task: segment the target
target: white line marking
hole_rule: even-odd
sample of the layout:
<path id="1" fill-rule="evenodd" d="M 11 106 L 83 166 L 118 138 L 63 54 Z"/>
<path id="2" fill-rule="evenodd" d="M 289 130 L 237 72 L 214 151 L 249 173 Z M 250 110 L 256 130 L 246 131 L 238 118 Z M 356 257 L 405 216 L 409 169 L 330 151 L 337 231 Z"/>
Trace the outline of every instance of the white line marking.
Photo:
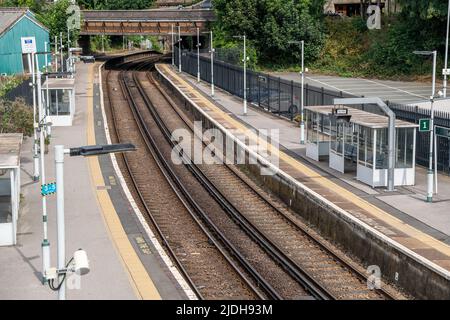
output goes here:
<path id="1" fill-rule="evenodd" d="M 130 204 L 153 245 L 171 273 L 186 295 L 191 300 L 198 300 L 198 298 L 179 271 L 175 266 L 160 244 L 157 238 L 151 229 L 133 198 L 119 167 L 116 158 L 114 154 L 110 154 L 111 160 L 116 174 L 120 182 L 120 184 Z M 103 98 L 102 77 L 101 70 L 104 64 L 99 66 L 99 82 L 101 106 L 103 120 L 107 143 L 111 144 L 110 130 L 108 125 L 105 111 Z"/>

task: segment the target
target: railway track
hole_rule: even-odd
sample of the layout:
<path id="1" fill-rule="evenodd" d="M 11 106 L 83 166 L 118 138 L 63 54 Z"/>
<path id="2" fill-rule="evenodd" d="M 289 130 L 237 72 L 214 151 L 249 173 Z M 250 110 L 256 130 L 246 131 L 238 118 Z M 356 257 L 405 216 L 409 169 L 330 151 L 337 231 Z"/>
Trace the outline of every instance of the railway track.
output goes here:
<path id="1" fill-rule="evenodd" d="M 140 124 L 140 131 L 152 145 L 154 157 L 176 185 L 190 205 L 195 208 L 196 213 L 214 234 L 220 236 L 220 241 L 228 251 L 234 249 L 232 256 L 240 255 L 242 259 L 236 259 L 251 279 L 246 283 L 256 283 L 263 291 L 258 298 L 284 299 L 303 298 L 310 296 L 316 299 L 393 299 L 393 294 L 384 290 L 368 290 L 366 276 L 349 261 L 333 251 L 331 247 L 306 227 L 288 210 L 271 199 L 260 189 L 245 177 L 234 166 L 220 165 L 211 166 L 193 164 L 185 158 L 186 166 L 174 166 L 167 161 L 170 157 L 170 151 L 178 146 L 171 140 L 171 133 L 174 129 L 185 128 L 191 131 L 192 125 L 186 115 L 152 78 L 149 74 L 131 72 L 121 73 L 123 91 L 128 97 L 136 122 Z M 180 156 L 185 157 L 182 150 L 178 150 Z M 274 271 L 277 265 L 283 270 Z M 186 174 L 187 169 L 191 174 Z M 244 243 L 250 248 L 245 248 Z M 244 280 L 246 275 L 241 275 Z M 195 286 L 192 280 L 191 285 Z"/>

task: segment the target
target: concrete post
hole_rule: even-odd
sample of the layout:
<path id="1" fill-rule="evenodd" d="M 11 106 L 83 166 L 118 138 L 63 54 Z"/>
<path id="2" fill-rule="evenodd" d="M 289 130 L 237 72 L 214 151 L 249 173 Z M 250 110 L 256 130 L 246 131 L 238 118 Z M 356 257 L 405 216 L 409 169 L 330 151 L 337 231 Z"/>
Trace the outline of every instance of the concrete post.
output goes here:
<path id="1" fill-rule="evenodd" d="M 66 264 L 65 261 L 65 224 L 64 201 L 64 146 L 60 145 L 56 145 L 54 151 L 55 149 L 55 164 L 56 174 L 57 196 L 57 242 L 58 240 L 57 248 L 58 270 L 64 269 Z M 65 300 L 66 297 L 65 292 L 65 280 L 58 292 L 59 300 Z"/>
<path id="2" fill-rule="evenodd" d="M 43 109 L 42 100 L 41 74 L 40 70 L 36 70 L 37 75 L 38 107 L 38 115 L 40 151 L 40 159 L 41 181 L 41 185 L 44 185 L 46 183 L 45 174 L 45 162 L 44 158 L 45 154 L 45 140 L 44 129 L 45 131 L 44 122 L 45 118 Z M 45 276 L 45 272 L 50 266 L 50 244 L 48 240 L 48 224 L 47 207 L 46 196 L 42 196 L 42 212 L 43 230 L 42 253 L 43 273 Z M 44 275 L 43 279 L 43 283 L 48 282 Z M 37 60 L 38 58 L 36 54 L 36 65 L 38 62 Z"/>

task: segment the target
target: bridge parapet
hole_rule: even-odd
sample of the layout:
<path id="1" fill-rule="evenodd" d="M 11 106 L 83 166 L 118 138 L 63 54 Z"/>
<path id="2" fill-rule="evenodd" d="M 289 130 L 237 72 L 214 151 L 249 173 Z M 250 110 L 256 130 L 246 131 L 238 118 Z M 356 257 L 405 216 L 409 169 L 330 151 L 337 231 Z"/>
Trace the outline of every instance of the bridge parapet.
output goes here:
<path id="1" fill-rule="evenodd" d="M 180 26 L 182 35 L 195 35 L 197 26 L 202 31 L 206 31 L 209 22 L 215 21 L 215 16 L 214 11 L 206 9 L 154 9 L 150 10 L 88 10 L 82 11 L 82 15 L 83 21 L 80 33 L 82 35 L 162 35 L 171 33 L 172 24 L 176 27 Z"/>

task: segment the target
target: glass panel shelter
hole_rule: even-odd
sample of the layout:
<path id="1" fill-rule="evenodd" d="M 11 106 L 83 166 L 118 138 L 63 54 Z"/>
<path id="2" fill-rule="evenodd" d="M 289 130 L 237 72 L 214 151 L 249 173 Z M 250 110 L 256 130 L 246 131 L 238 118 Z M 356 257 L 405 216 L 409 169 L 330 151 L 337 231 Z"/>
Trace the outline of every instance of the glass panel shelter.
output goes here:
<path id="1" fill-rule="evenodd" d="M 71 126 L 75 111 L 75 84 L 74 79 L 66 78 L 51 78 L 46 80 L 42 86 L 42 95 L 46 109 L 47 120 L 52 123 L 52 126 Z"/>
<path id="2" fill-rule="evenodd" d="M 23 138 L 22 134 L 0 134 L 0 246 L 6 246 L 15 245 L 17 241 L 17 225 L 20 200 L 20 152 Z"/>
<path id="3" fill-rule="evenodd" d="M 356 179 L 373 187 L 386 187 L 388 175 L 388 117 L 353 108 L 345 107 L 351 116 L 350 121 L 336 121 L 331 115 L 334 106 L 307 106 L 306 110 L 307 148 L 306 155 L 317 161 L 324 152 L 320 151 L 317 147 L 321 142 L 320 136 L 328 137 L 329 153 L 329 167 L 343 173 L 347 173 L 356 170 Z M 417 124 L 396 120 L 395 170 L 394 184 L 398 186 L 415 185 L 415 166 L 416 136 Z M 326 129 L 317 125 L 317 119 L 327 118 L 330 126 Z"/>

